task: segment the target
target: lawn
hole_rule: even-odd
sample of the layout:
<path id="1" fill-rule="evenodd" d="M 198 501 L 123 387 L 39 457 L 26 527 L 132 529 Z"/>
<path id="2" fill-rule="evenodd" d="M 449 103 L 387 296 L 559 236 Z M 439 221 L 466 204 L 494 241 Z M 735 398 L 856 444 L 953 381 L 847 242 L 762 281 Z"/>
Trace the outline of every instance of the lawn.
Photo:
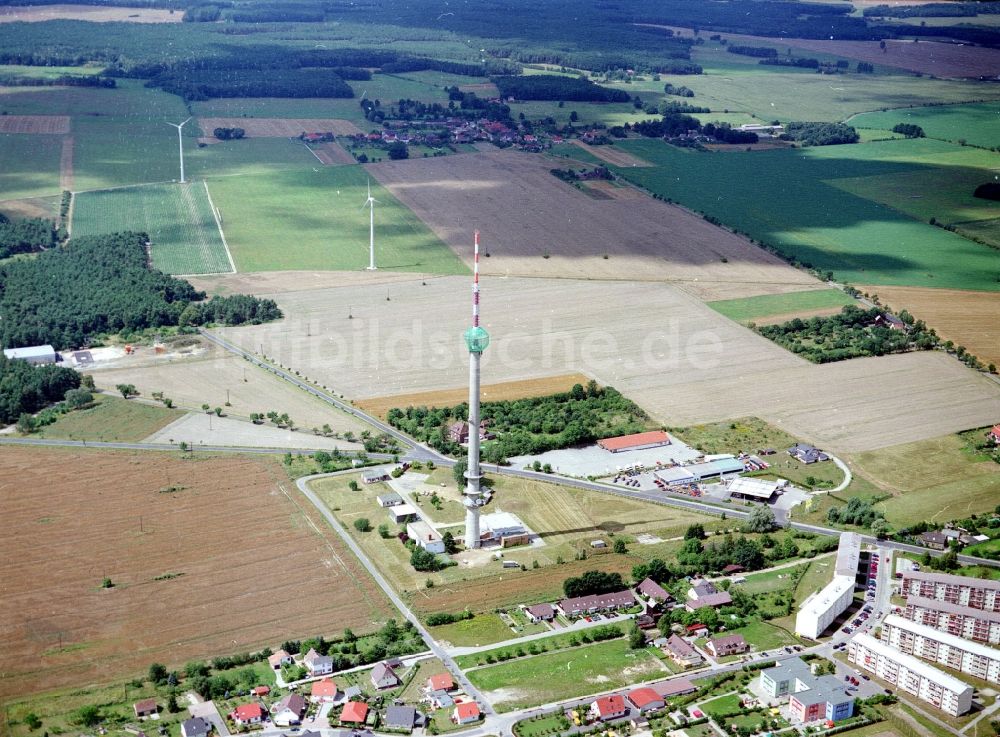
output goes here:
<path id="1" fill-rule="evenodd" d="M 566 728 L 568 722 L 561 710 L 555 713 L 523 720 L 514 725 L 513 732 L 516 737 L 546 737 L 552 733 Z"/>
<path id="2" fill-rule="evenodd" d="M 860 454 L 853 458 L 855 471 L 894 496 L 880 505 L 892 525 L 901 526 L 924 520 L 940 522 L 992 510 L 1000 496 L 1000 465 L 990 460 L 978 460 L 964 451 L 964 441 L 957 435 L 948 435 L 934 439 L 900 445 Z"/>
<path id="3" fill-rule="evenodd" d="M 823 289 L 725 300 L 709 302 L 711 308 L 735 321 L 744 323 L 760 318 L 781 315 L 793 315 L 797 312 L 804 312 L 828 308 L 834 308 L 849 304 L 857 304 L 855 300 L 839 289 Z"/>
<path id="4" fill-rule="evenodd" d="M 899 122 L 919 125 L 928 137 L 940 139 L 956 143 L 963 139 L 972 145 L 990 148 L 1000 145 L 1000 137 L 996 134 L 1000 126 L 1000 108 L 994 103 L 979 103 L 975 104 L 951 105 L 896 109 L 859 115 L 850 120 L 850 124 L 858 128 L 871 128 L 890 129 Z"/>
<path id="5" fill-rule="evenodd" d="M 275 172 L 265 176 L 225 177 L 209 181 L 212 197 L 223 218 L 223 225 L 232 254 L 239 271 L 308 270 L 358 270 L 367 266 L 369 259 L 369 215 L 361 209 L 367 195 L 368 176 L 360 166 L 340 166 Z M 380 269 L 445 274 L 467 274 L 467 267 L 418 218 L 376 182 L 371 182 L 372 194 L 379 201 L 375 208 L 376 261 Z"/>
<path id="6" fill-rule="evenodd" d="M 468 677 L 478 688 L 482 689 L 500 712 L 523 708 L 648 681 L 668 674 L 661 663 L 648 649 L 636 651 L 629 649 L 627 639 L 619 639 L 579 648 L 521 659 L 468 672 Z"/>
<path id="7" fill-rule="evenodd" d="M 764 651 L 785 646 L 798 644 L 798 640 L 788 632 L 776 626 L 764 621 L 755 621 L 736 629 L 731 630 L 728 634 L 742 634 L 744 639 L 758 650 Z"/>
<path id="8" fill-rule="evenodd" d="M 58 195 L 60 191 L 60 159 L 62 148 L 62 135 L 2 134 L 0 138 L 0 200 L 18 199 L 50 195 Z"/>
<path id="9" fill-rule="evenodd" d="M 703 711 L 714 718 L 720 717 L 726 714 L 731 714 L 741 709 L 739 694 L 729 694 L 703 703 L 699 706 Z"/>
<path id="10" fill-rule="evenodd" d="M 963 554 L 980 557 L 985 557 L 985 554 L 995 554 L 1000 553 L 1000 538 L 995 538 L 990 540 L 974 544 L 963 549 Z"/>
<path id="11" fill-rule="evenodd" d="M 564 632 L 560 634 L 553 632 L 552 636 L 543 638 L 521 645 L 509 645 L 479 652 L 473 654 L 456 656 L 455 660 L 459 667 L 465 669 L 480 666 L 485 666 L 489 664 L 488 658 L 498 656 L 503 657 L 516 655 L 519 650 L 526 652 L 533 644 L 539 649 L 544 648 L 545 653 L 573 647 L 574 642 L 581 643 L 581 633 L 571 632 Z M 619 623 L 606 626 L 614 626 L 621 632 L 625 631 Z"/>
<path id="12" fill-rule="evenodd" d="M 907 140 L 851 145 L 716 154 L 681 150 L 657 140 L 629 140 L 615 144 L 656 165 L 652 167 L 614 167 L 619 174 L 653 192 L 715 218 L 729 226 L 776 247 L 790 257 L 851 282 L 909 286 L 929 286 L 1000 291 L 995 251 L 839 188 L 835 181 L 922 171 L 931 182 L 948 173 L 949 161 L 968 166 L 959 148 L 939 141 Z M 753 181 L 768 191 L 768 206 L 762 206 L 759 198 L 746 196 L 744 182 Z"/>
<path id="13" fill-rule="evenodd" d="M 37 431 L 32 437 L 80 440 L 138 442 L 183 416 L 184 412 L 127 400 L 109 395 L 95 395 L 95 404 L 92 408 L 73 411 L 61 416 L 56 422 Z"/>
<path id="14" fill-rule="evenodd" d="M 733 453 L 740 451 L 755 452 L 759 449 L 773 448 L 780 453 L 798 442 L 796 438 L 756 417 L 748 417 L 729 421 L 684 427 L 669 428 L 670 432 L 675 434 L 686 443 L 708 454 Z M 775 456 L 771 456 L 770 460 L 775 460 Z"/>
<path id="15" fill-rule="evenodd" d="M 785 590 L 791 587 L 793 580 L 792 576 L 795 572 L 804 568 L 805 564 L 799 567 L 767 571 L 760 573 L 746 575 L 743 583 L 738 584 L 743 591 L 751 595 Z"/>
<path id="16" fill-rule="evenodd" d="M 432 634 L 436 640 L 449 642 L 454 646 L 473 646 L 486 645 L 511 639 L 517 636 L 512 631 L 495 613 L 486 613 L 455 623 L 429 628 Z"/>
<path id="17" fill-rule="evenodd" d="M 175 274 L 227 273 L 233 270 L 211 206 L 206 182 L 189 182 L 182 184 L 165 184 L 86 192 L 76 195 L 73 213 L 72 230 L 74 237 L 128 230 L 148 233 L 152 245 L 152 266 L 165 272 Z"/>

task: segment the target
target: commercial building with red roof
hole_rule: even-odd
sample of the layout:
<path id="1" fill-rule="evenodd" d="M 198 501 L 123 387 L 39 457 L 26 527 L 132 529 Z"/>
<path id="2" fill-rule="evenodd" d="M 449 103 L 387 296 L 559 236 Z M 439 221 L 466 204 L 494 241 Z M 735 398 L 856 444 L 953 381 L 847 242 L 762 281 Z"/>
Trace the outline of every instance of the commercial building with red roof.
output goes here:
<path id="1" fill-rule="evenodd" d="M 626 696 L 629 702 L 641 712 L 645 712 L 662 708 L 666 705 L 663 697 L 650 687 L 641 687 L 628 692 Z"/>
<path id="2" fill-rule="evenodd" d="M 657 430 L 598 440 L 598 446 L 612 453 L 665 446 L 671 443 L 670 437 L 665 431 Z"/>
<path id="3" fill-rule="evenodd" d="M 594 718 L 604 721 L 621 718 L 627 715 L 628 709 L 623 696 L 619 694 L 612 694 L 614 695 L 604 696 L 599 698 L 593 702 L 590 708 L 590 712 Z"/>
<path id="4" fill-rule="evenodd" d="M 344 706 L 341 713 L 340 720 L 342 723 L 363 724 L 366 720 L 369 708 L 366 703 L 357 701 L 349 701 Z"/>

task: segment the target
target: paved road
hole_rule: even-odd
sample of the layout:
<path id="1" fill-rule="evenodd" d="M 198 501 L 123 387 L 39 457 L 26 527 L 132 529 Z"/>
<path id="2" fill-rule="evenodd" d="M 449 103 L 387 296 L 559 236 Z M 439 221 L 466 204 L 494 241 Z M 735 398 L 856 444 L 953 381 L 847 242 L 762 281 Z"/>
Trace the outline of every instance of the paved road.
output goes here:
<path id="1" fill-rule="evenodd" d="M 14 445 L 52 447 L 70 447 L 178 452 L 180 444 L 103 441 L 96 441 L 18 437 L 0 437 L 0 445 Z M 282 448 L 272 448 L 207 445 L 199 444 L 187 448 L 192 452 L 229 452 L 270 455 L 283 455 L 290 452 L 308 454 L 321 450 L 330 453 L 330 449 Z M 379 453 L 366 453 L 362 451 L 341 450 L 342 455 L 348 456 L 365 455 L 370 458 L 391 461 L 394 455 Z M 354 468 L 349 471 L 355 472 Z"/>
<path id="2" fill-rule="evenodd" d="M 427 629 L 396 592 L 356 542 L 347 532 L 326 506 L 309 487 L 310 480 L 325 477 L 325 474 L 299 478 L 296 482 L 298 488 L 323 516 L 360 561 L 391 601 L 405 618 L 412 623 L 430 649 L 442 662 L 467 694 L 477 701 L 487 718 L 495 714 L 491 705 L 473 685 L 457 665 L 452 657 L 430 634 Z"/>

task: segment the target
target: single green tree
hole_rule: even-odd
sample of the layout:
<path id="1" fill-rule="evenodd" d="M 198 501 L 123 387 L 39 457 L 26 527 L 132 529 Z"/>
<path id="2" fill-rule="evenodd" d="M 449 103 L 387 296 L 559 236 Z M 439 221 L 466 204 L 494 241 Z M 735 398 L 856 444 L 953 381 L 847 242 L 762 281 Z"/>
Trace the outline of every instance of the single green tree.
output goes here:
<path id="1" fill-rule="evenodd" d="M 356 530 L 360 532 L 369 532 L 372 528 L 371 521 L 367 518 L 359 518 L 353 523 Z"/>
<path id="2" fill-rule="evenodd" d="M 121 393 L 123 398 L 127 398 L 138 395 L 138 391 L 137 391 L 135 386 L 131 384 L 117 384 L 116 389 Z"/>

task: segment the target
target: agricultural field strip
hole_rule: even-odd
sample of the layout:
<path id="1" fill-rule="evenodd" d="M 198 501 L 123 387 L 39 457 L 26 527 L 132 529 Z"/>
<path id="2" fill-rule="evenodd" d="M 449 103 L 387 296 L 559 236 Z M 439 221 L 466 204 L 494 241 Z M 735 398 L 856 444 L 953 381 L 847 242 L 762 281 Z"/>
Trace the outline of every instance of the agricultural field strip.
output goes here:
<path id="1" fill-rule="evenodd" d="M 321 133 L 330 132 L 338 136 L 356 135 L 362 132 L 353 122 L 335 118 L 270 118 L 198 117 L 198 124 L 205 136 L 211 137 L 216 128 L 243 128 L 247 137 L 296 137 L 303 133 Z"/>
<path id="2" fill-rule="evenodd" d="M 230 267 L 230 272 L 235 273 L 236 267 L 231 254 L 221 222 L 219 217 L 219 213 L 212 200 L 207 180 L 203 182 L 207 199 L 221 239 Z"/>
<path id="3" fill-rule="evenodd" d="M 564 162 L 509 150 L 404 162 L 387 162 L 366 166 L 373 176 L 413 211 L 468 264 L 471 255 L 469 222 L 475 222 L 481 232 L 485 255 L 480 264 L 484 274 L 622 280 L 648 279 L 680 284 L 701 298 L 716 299 L 819 288 L 821 283 L 735 235 L 714 226 L 690 212 L 645 197 L 635 200 L 597 200 L 548 173 L 553 164 L 565 166 Z M 449 208 L 439 207 L 443 199 L 451 203 Z"/>
<path id="4" fill-rule="evenodd" d="M 607 285 L 602 282 L 484 277 L 483 282 L 483 318 L 495 341 L 483 359 L 483 375 L 490 384 L 578 371 L 633 398 L 657 420 L 675 426 L 757 415 L 801 438 L 835 451 L 865 450 L 931 437 L 993 422 L 1000 413 L 1000 391 L 992 381 L 969 370 L 943 353 L 923 352 L 813 366 L 734 323 L 674 286 L 643 282 L 619 284 L 613 305 L 607 302 Z M 426 281 L 398 282 L 388 303 L 383 286 L 363 285 L 274 295 L 287 316 L 284 321 L 268 325 L 217 329 L 220 335 L 253 353 L 262 346 L 269 357 L 353 399 L 432 391 L 442 386 L 462 386 L 468 368 L 455 337 L 466 327 L 467 281 L 461 276 Z M 581 312 L 580 305 L 602 305 L 598 311 Z M 354 320 L 342 319 L 351 309 Z"/>
<path id="5" fill-rule="evenodd" d="M 65 135 L 70 133 L 71 123 L 70 117 L 66 115 L 1 115 L 0 120 L 0 133 L 52 134 Z"/>

